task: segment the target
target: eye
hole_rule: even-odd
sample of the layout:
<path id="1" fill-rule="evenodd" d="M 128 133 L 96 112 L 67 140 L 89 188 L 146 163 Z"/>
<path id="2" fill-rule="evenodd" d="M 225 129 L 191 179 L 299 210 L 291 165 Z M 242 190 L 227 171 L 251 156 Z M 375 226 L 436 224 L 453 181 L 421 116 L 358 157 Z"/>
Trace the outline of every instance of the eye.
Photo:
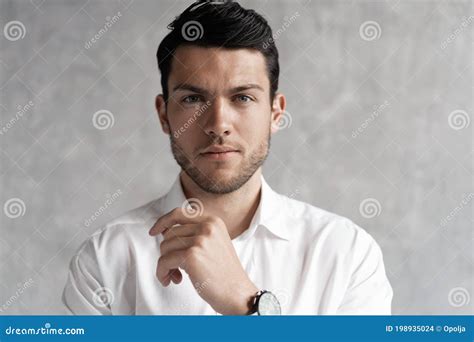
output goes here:
<path id="1" fill-rule="evenodd" d="M 238 95 L 235 97 L 235 101 L 236 100 L 239 102 L 247 103 L 253 101 L 253 98 L 247 95 Z"/>
<path id="2" fill-rule="evenodd" d="M 203 100 L 202 99 L 200 96 L 196 95 L 190 95 L 185 97 L 182 100 L 183 103 L 189 104 L 196 103 Z"/>

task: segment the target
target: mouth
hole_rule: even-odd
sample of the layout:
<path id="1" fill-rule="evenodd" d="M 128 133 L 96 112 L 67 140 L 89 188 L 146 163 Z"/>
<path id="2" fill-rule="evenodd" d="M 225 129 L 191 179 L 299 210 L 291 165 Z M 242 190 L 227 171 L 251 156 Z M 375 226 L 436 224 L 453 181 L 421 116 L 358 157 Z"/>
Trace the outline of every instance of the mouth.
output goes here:
<path id="1" fill-rule="evenodd" d="M 216 160 L 222 160 L 231 158 L 236 156 L 240 151 L 234 148 L 227 146 L 214 146 L 207 148 L 205 151 L 200 154 L 201 156 L 207 159 Z"/>
<path id="2" fill-rule="evenodd" d="M 209 152 L 201 153 L 201 156 L 208 159 L 217 160 L 223 160 L 231 158 L 236 156 L 240 152 L 236 150 L 229 150 L 231 151 L 215 152 Z"/>

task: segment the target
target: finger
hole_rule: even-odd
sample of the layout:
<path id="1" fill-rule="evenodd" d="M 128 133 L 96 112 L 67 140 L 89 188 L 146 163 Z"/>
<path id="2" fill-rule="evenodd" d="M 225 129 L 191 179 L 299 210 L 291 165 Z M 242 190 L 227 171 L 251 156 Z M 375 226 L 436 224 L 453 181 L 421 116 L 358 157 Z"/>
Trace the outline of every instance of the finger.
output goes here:
<path id="1" fill-rule="evenodd" d="M 177 284 L 181 283 L 183 276 L 182 277 L 182 272 L 178 269 L 174 269 L 170 271 L 168 275 L 173 283 Z"/>
<path id="2" fill-rule="evenodd" d="M 167 286 L 172 282 L 176 284 L 178 284 L 181 282 L 182 278 L 182 274 L 180 270 L 178 269 L 171 269 L 165 277 L 163 282 L 161 283 L 165 286 Z"/>
<path id="3" fill-rule="evenodd" d="M 181 236 L 173 236 L 163 240 L 160 245 L 160 254 L 165 255 L 175 250 L 186 249 L 194 244 L 194 237 Z M 179 269 L 171 269 L 165 279 L 165 286 L 167 286 L 171 281 L 176 284 L 180 283 L 182 279 L 182 275 Z M 179 230 L 182 228 L 181 227 L 177 229 Z M 182 226 L 183 228 L 187 226 Z"/>
<path id="4" fill-rule="evenodd" d="M 185 237 L 175 236 L 168 239 L 163 240 L 160 245 L 160 255 L 165 255 L 173 251 L 177 250 L 186 249 L 192 246 L 194 242 L 195 238 L 193 237 Z"/>
<path id="5" fill-rule="evenodd" d="M 167 228 L 171 227 L 178 224 L 181 225 L 201 222 L 203 216 L 192 217 L 189 215 L 185 215 L 182 208 L 179 207 L 172 210 L 158 219 L 152 227 L 148 233 L 153 236 L 158 234 L 162 232 Z"/>
<path id="6" fill-rule="evenodd" d="M 169 279 L 166 279 L 170 271 L 170 270 L 174 269 L 181 268 L 185 269 L 186 265 L 185 266 L 186 256 L 186 250 L 176 250 L 160 257 L 157 264 L 156 275 L 159 281 L 166 287 L 169 283 Z"/>
<path id="7" fill-rule="evenodd" d="M 176 226 L 166 229 L 163 233 L 164 240 L 171 239 L 174 237 L 189 237 L 197 235 L 197 231 L 200 224 L 190 224 L 186 225 L 182 225 Z"/>

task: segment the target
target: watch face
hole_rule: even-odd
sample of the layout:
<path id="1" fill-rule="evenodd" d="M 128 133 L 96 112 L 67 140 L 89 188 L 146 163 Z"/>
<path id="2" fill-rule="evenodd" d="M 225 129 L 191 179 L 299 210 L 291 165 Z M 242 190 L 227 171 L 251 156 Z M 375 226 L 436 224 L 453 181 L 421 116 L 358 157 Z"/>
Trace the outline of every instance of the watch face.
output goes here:
<path id="1" fill-rule="evenodd" d="M 258 311 L 259 315 L 281 315 L 281 309 L 280 304 L 278 300 L 274 294 L 270 292 L 264 292 L 260 297 L 258 303 Z"/>

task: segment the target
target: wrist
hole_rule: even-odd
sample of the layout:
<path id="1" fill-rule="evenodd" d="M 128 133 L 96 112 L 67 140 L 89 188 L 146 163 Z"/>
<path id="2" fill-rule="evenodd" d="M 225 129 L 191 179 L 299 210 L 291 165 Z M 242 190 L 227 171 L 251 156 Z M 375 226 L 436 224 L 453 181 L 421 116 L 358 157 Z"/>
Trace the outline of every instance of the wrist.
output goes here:
<path id="1" fill-rule="evenodd" d="M 233 308 L 229 314 L 234 315 L 248 315 L 252 314 L 253 307 L 254 301 L 256 295 L 259 289 L 252 283 L 243 288 L 239 286 L 239 291 L 237 291 L 236 302 Z"/>

